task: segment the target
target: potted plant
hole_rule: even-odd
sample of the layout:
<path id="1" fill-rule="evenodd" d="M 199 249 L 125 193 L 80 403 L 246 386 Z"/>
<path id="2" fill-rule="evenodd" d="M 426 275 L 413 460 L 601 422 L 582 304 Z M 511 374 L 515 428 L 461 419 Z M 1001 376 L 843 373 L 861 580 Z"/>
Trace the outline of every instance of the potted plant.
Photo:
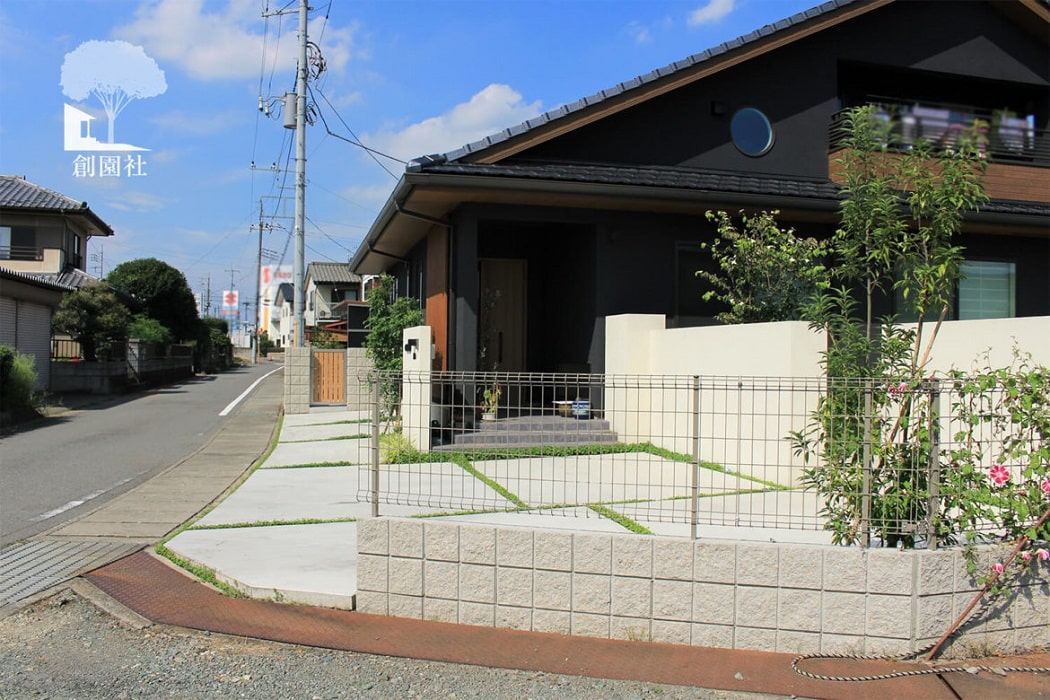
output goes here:
<path id="1" fill-rule="evenodd" d="M 486 388 L 483 393 L 482 412 L 482 420 L 495 420 L 498 412 L 499 400 L 502 392 L 498 383 L 494 382 L 491 386 Z"/>

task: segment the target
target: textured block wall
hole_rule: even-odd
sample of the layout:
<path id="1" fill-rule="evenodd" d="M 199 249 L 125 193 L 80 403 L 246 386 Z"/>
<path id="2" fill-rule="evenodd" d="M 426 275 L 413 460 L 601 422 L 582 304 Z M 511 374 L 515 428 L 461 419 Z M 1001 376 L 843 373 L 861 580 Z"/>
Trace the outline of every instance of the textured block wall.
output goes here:
<path id="1" fill-rule="evenodd" d="M 307 347 L 290 347 L 285 350 L 284 395 L 284 409 L 286 414 L 300 414 L 309 412 L 311 397 L 311 349 Z"/>
<path id="2" fill-rule="evenodd" d="M 953 550 L 905 552 L 805 545 L 695 541 L 677 538 L 500 527 L 415 519 L 377 518 L 358 521 L 358 611 L 466 624 L 619 639 L 647 640 L 692 645 L 800 653 L 905 653 L 937 640 L 974 597 L 977 585 L 968 575 L 960 552 Z M 993 607 L 960 643 L 1007 651 L 1050 643 L 1050 608 L 1047 588 L 1029 581 L 1004 604 Z M 984 552 L 990 567 L 992 552 Z"/>
<path id="3" fill-rule="evenodd" d="M 365 348 L 347 348 L 346 353 L 347 360 L 346 375 L 347 386 L 346 391 L 346 398 L 347 410 L 358 411 L 371 409 L 373 400 L 372 392 L 368 383 L 368 374 L 373 368 L 372 362 L 367 358 Z"/>

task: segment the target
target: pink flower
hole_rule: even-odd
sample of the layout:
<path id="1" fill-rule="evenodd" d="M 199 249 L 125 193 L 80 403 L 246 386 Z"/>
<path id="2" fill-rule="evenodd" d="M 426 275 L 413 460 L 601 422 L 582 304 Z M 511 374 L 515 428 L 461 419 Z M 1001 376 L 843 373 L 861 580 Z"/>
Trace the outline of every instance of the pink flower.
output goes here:
<path id="1" fill-rule="evenodd" d="M 1036 551 L 1037 558 L 1042 561 L 1047 561 L 1050 557 L 1050 551 L 1044 548 L 1041 548 Z"/>
<path id="2" fill-rule="evenodd" d="M 1047 495 L 1050 496 L 1050 477 L 1041 481 L 1040 486 L 1041 490 Z"/>
<path id="3" fill-rule="evenodd" d="M 1002 574 L 1005 569 L 1004 565 L 999 561 L 992 566 L 992 570 L 997 574 Z"/>
<path id="4" fill-rule="evenodd" d="M 1032 557 L 1031 553 L 1027 550 L 1023 550 L 1020 555 L 1022 559 L 1025 563 L 1030 562 L 1030 561 Z"/>
<path id="5" fill-rule="evenodd" d="M 997 464 L 990 468 L 989 476 L 994 485 L 997 487 L 1003 486 L 1010 481 L 1010 474 L 1007 468 L 1001 464 Z"/>
<path id="6" fill-rule="evenodd" d="M 906 392 L 908 388 L 908 384 L 905 382 L 901 382 L 899 385 L 888 387 L 888 392 L 891 397 L 895 397 L 900 395 Z"/>

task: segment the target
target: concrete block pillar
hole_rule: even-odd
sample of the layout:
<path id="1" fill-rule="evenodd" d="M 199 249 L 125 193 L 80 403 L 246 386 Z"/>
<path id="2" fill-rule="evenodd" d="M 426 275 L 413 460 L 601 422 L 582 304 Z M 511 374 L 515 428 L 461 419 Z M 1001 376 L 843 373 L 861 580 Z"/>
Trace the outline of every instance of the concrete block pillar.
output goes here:
<path id="1" fill-rule="evenodd" d="M 286 414 L 298 414 L 309 413 L 311 384 L 311 349 L 307 347 L 290 347 L 285 350 L 285 377 L 284 408 Z"/>

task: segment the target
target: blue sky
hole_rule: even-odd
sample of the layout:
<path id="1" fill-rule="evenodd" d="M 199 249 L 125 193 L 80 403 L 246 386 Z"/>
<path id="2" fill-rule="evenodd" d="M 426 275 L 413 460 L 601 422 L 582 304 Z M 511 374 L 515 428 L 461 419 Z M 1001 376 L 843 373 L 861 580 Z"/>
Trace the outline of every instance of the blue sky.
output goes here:
<path id="1" fill-rule="evenodd" d="M 0 173 L 16 175 L 85 202 L 117 231 L 114 237 L 93 240 L 87 270 L 98 275 L 131 258 L 156 257 L 182 270 L 194 291 L 202 292 L 210 282 L 213 309 L 230 282 L 246 298 L 254 287 L 260 202 L 270 225 L 262 241 L 272 263 L 293 264 L 292 220 L 269 215 L 293 212 L 292 131 L 283 128 L 278 104 L 268 118 L 257 107 L 294 89 L 297 16 L 263 18 L 263 12 L 297 7 L 297 0 L 2 0 L 0 10 Z M 400 160 L 450 150 L 819 4 L 817 0 L 329 0 L 313 0 L 309 38 L 319 45 L 328 68 L 312 86 L 319 116 L 307 133 L 306 261 L 346 261 L 353 254 L 405 166 L 396 160 L 374 159 L 343 139 L 355 140 Z M 97 98 L 72 99 L 63 86 L 62 69 L 68 55 L 87 41 L 119 41 L 141 48 L 164 73 L 164 92 L 131 101 L 115 121 L 115 141 L 149 149 L 121 176 L 75 175 L 74 160 L 81 152 L 65 150 L 63 118 L 65 103 L 94 116 L 89 136 L 105 142 L 107 118 Z"/>

